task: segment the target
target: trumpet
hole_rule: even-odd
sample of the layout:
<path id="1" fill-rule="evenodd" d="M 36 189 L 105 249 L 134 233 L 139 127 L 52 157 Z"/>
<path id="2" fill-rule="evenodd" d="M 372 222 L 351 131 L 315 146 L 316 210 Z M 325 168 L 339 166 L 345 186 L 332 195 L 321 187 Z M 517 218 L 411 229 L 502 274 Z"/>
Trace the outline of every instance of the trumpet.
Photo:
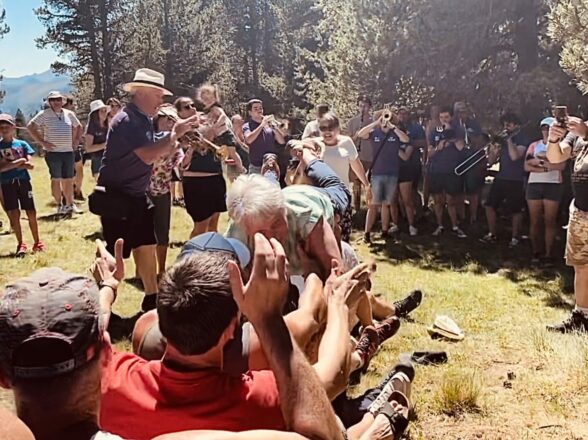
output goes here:
<path id="1" fill-rule="evenodd" d="M 202 155 L 205 155 L 208 151 L 212 151 L 217 159 L 220 161 L 224 161 L 229 157 L 228 147 L 225 145 L 219 146 L 205 138 L 203 134 L 196 129 L 185 134 L 180 140 L 180 142 L 184 142 L 188 144 L 189 148 L 198 152 Z M 172 107 L 162 107 L 158 110 L 160 115 L 170 118 L 172 121 L 177 122 L 179 119 L 178 115 Z"/>
<path id="2" fill-rule="evenodd" d="M 385 104 L 381 114 L 382 120 L 382 127 L 386 127 L 390 125 L 391 124 L 395 124 L 396 122 L 396 115 L 397 111 L 395 107 L 394 109 L 390 104 Z"/>

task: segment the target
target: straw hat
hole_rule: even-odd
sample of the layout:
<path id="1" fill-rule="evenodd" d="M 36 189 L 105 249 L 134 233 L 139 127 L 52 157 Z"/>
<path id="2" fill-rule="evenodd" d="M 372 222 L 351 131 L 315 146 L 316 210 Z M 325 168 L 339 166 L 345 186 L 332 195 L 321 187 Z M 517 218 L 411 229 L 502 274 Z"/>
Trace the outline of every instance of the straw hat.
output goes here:
<path id="1" fill-rule="evenodd" d="M 102 108 L 108 108 L 108 107 L 102 100 L 98 99 L 99 100 L 95 100 L 90 103 L 90 114 Z"/>
<path id="2" fill-rule="evenodd" d="M 50 91 L 46 99 L 48 101 L 52 99 L 59 99 L 61 98 L 64 102 L 66 99 L 66 98 L 61 92 L 57 91 Z"/>
<path id="3" fill-rule="evenodd" d="M 434 322 L 432 326 L 428 327 L 427 330 L 431 336 L 440 336 L 451 340 L 458 341 L 464 339 L 465 335 L 463 331 L 459 327 L 456 322 L 447 316 L 442 315 L 436 317 Z"/>
<path id="4" fill-rule="evenodd" d="M 123 90 L 127 92 L 132 92 L 135 88 L 140 87 L 145 87 L 158 89 L 163 91 L 165 95 L 170 96 L 174 94 L 164 87 L 165 78 L 163 74 L 160 73 L 151 69 L 143 68 L 136 71 L 133 81 L 130 82 L 123 85 Z"/>

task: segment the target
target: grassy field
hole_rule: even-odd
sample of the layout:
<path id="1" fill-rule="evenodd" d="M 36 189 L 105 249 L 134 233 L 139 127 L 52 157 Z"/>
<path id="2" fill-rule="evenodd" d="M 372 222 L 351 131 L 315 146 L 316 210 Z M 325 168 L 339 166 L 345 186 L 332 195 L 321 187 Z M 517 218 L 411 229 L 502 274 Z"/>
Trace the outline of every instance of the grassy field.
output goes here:
<path id="1" fill-rule="evenodd" d="M 423 304 L 401 328 L 399 334 L 385 345 L 373 361 L 368 374 L 355 392 L 375 384 L 394 365 L 399 353 L 417 350 L 447 350 L 450 362 L 438 367 L 418 367 L 413 390 L 415 418 L 408 435 L 409 439 L 588 439 L 588 339 L 581 336 L 564 336 L 548 334 L 544 329 L 544 324 L 559 320 L 567 314 L 572 301 L 571 272 L 562 265 L 547 271 L 529 267 L 530 252 L 526 245 L 511 251 L 504 245 L 490 247 L 480 244 L 473 238 L 461 241 L 448 236 L 436 240 L 425 234 L 413 239 L 404 234 L 395 241 L 376 241 L 372 247 L 357 245 L 363 259 L 374 258 L 378 265 L 374 289 L 390 300 L 398 299 L 413 288 L 421 288 L 425 294 Z M 55 221 L 51 215 L 56 211 L 51 204 L 47 167 L 38 159 L 33 181 L 42 235 L 48 247 L 47 252 L 18 259 L 11 257 L 15 247 L 13 236 L 0 235 L 0 286 L 41 267 L 58 266 L 71 271 L 85 273 L 92 260 L 100 224 L 94 215 L 86 213 L 67 220 Z M 466 333 L 466 339 L 457 343 L 432 340 L 426 330 L 438 313 L 452 316 Z M 170 262 L 174 259 L 191 228 L 191 221 L 182 209 L 174 208 Z M 138 309 L 142 297 L 136 288 L 126 282 L 123 286 L 115 310 L 122 315 L 130 315 Z M 0 404 L 11 407 L 9 393 L 0 393 Z M 126 272 L 130 278 L 134 273 L 133 263 L 129 261 Z M 92 184 L 88 178 L 85 185 L 85 195 L 90 192 Z M 6 224 L 7 218 L 3 213 L 0 217 Z"/>

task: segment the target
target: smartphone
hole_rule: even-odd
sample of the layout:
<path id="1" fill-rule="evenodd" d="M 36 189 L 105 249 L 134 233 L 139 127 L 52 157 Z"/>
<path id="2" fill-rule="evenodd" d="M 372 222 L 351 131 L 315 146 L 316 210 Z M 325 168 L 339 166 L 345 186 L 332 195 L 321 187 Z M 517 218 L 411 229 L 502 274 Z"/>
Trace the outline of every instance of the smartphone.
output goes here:
<path id="1" fill-rule="evenodd" d="M 554 116 L 556 120 L 560 126 L 564 127 L 567 125 L 568 119 L 568 111 L 567 106 L 556 106 L 554 110 Z"/>

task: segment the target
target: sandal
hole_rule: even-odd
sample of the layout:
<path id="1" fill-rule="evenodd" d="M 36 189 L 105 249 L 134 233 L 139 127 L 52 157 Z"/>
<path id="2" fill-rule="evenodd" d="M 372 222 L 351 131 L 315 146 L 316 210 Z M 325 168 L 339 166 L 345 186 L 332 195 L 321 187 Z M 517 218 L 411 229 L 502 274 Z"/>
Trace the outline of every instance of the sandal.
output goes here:
<path id="1" fill-rule="evenodd" d="M 394 435 L 394 439 L 398 439 L 407 429 L 410 420 L 408 420 L 410 403 L 405 395 L 399 391 L 395 391 L 391 394 L 389 402 L 383 405 L 383 406 L 379 413 L 387 417 L 390 423 L 390 427 Z M 394 401 L 403 406 L 400 412 L 389 403 Z"/>

